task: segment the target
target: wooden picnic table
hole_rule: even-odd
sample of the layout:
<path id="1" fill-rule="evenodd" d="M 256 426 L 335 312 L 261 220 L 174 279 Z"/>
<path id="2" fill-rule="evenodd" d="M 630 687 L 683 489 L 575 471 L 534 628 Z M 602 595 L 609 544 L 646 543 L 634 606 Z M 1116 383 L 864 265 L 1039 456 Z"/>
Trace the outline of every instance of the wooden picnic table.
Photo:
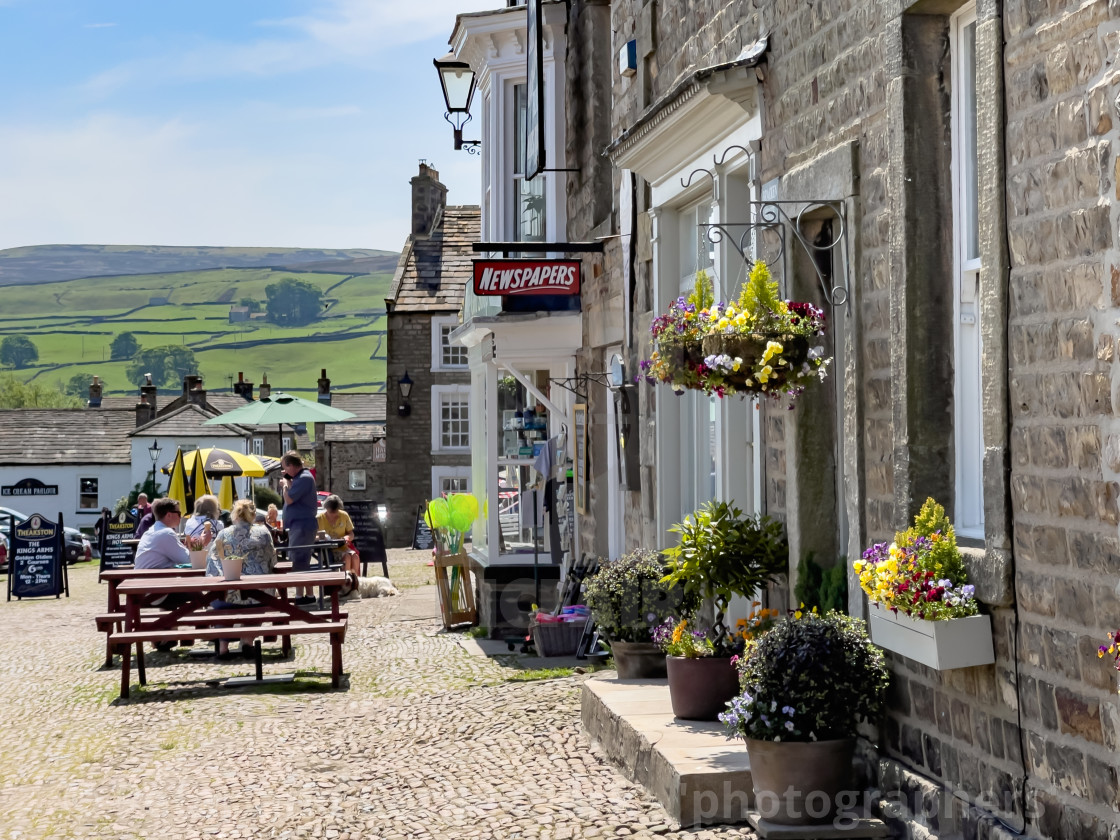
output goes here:
<path id="1" fill-rule="evenodd" d="M 342 671 L 341 647 L 346 627 L 346 618 L 339 609 L 340 590 L 348 583 L 347 574 L 337 571 L 314 571 L 300 574 L 246 575 L 235 581 L 197 575 L 183 576 L 148 575 L 122 580 L 117 585 L 117 594 L 124 599 L 124 631 L 110 634 L 110 644 L 136 644 L 138 672 L 142 686 L 146 682 L 143 653 L 143 642 L 172 640 L 182 637 L 214 639 L 237 635 L 282 636 L 288 649 L 291 635 L 303 633 L 330 633 L 332 649 L 332 686 L 338 688 Z M 330 602 L 329 612 L 311 612 L 288 601 L 287 589 L 302 586 L 320 586 Z M 228 590 L 238 590 L 250 595 L 261 606 L 226 610 L 214 610 L 209 607 L 213 600 L 222 599 Z M 141 608 L 153 598 L 169 594 L 186 596 L 185 602 L 168 611 L 156 613 L 142 613 Z M 129 697 L 130 657 L 127 652 L 122 655 L 121 698 Z M 225 619 L 235 619 L 237 628 L 212 626 L 211 622 Z M 257 671 L 260 679 L 260 661 L 258 656 Z M 265 590 L 278 590 L 274 596 Z"/>

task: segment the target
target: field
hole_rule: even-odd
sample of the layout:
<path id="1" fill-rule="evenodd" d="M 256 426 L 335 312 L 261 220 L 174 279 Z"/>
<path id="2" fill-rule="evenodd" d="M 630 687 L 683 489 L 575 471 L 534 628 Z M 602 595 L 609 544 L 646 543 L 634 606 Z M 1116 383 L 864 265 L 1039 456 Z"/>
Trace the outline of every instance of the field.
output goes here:
<path id="1" fill-rule="evenodd" d="M 384 380 L 385 342 L 385 297 L 391 281 L 392 272 L 344 273 L 346 261 L 339 262 L 339 271 L 316 269 L 230 268 L 138 275 L 90 277 L 59 282 L 11 285 L 0 288 L 0 335 L 24 334 L 37 345 L 39 363 L 13 372 L 21 379 L 59 387 L 76 374 L 99 375 L 106 384 L 106 395 L 134 395 L 137 385 L 126 377 L 127 360 L 110 360 L 110 345 L 118 334 L 130 331 L 144 348 L 177 343 L 194 350 L 207 390 L 226 389 L 239 371 L 256 384 L 265 373 L 272 388 L 307 394 L 315 391 L 320 368 L 327 368 L 334 390 L 379 390 Z M 229 323 L 230 305 L 247 298 L 266 303 L 265 286 L 290 277 L 320 287 L 328 302 L 322 318 L 304 327 L 279 327 L 263 321 Z"/>

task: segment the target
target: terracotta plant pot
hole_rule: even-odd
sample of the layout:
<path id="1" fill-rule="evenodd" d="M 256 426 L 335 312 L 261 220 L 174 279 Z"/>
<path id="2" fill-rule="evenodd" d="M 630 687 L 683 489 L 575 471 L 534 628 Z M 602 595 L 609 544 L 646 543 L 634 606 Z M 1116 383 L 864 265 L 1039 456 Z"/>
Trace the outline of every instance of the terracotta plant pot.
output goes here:
<path id="1" fill-rule="evenodd" d="M 746 739 L 755 796 L 755 808 L 763 819 L 783 825 L 812 825 L 831 821 L 835 815 L 840 792 L 851 788 L 854 739 L 807 742 L 777 742 Z"/>
<path id="2" fill-rule="evenodd" d="M 738 673 L 728 657 L 703 657 L 693 659 L 675 656 L 666 656 L 666 662 L 672 708 L 675 716 L 680 719 L 715 721 L 719 713 L 726 711 L 726 704 L 739 693 Z"/>
<path id="3" fill-rule="evenodd" d="M 666 656 L 656 645 L 649 643 L 611 642 L 610 647 L 619 679 L 663 679 L 666 675 Z"/>

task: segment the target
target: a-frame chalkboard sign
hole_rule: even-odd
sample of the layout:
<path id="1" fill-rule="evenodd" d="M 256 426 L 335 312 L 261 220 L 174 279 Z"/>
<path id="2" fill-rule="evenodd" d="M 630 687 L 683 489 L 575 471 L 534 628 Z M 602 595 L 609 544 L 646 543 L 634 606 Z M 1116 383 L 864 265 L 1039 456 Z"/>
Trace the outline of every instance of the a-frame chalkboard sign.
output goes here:
<path id="1" fill-rule="evenodd" d="M 433 535 L 431 529 L 425 519 L 427 504 L 419 504 L 417 511 L 411 548 L 414 550 L 432 550 L 435 545 L 435 540 Z"/>
<path id="2" fill-rule="evenodd" d="M 100 570 L 131 567 L 134 561 L 135 545 L 125 544 L 125 540 L 131 541 L 136 527 L 136 520 L 126 509 L 115 515 L 107 513 L 101 519 L 99 525 L 99 538 Z"/>
<path id="3" fill-rule="evenodd" d="M 377 514 L 377 503 L 369 500 L 347 500 L 344 507 L 353 522 L 355 537 L 354 542 L 359 554 L 363 576 L 367 575 L 369 563 L 381 563 L 383 573 L 387 578 L 387 556 L 384 537 Z"/>
<path id="4" fill-rule="evenodd" d="M 68 570 L 64 561 L 63 542 L 64 534 L 63 517 L 60 511 L 57 523 L 48 520 L 40 514 L 32 514 L 26 521 L 13 523 L 9 551 L 9 566 L 7 600 L 11 600 L 13 595 L 18 599 L 29 597 L 60 597 L 63 592 L 69 597 Z"/>

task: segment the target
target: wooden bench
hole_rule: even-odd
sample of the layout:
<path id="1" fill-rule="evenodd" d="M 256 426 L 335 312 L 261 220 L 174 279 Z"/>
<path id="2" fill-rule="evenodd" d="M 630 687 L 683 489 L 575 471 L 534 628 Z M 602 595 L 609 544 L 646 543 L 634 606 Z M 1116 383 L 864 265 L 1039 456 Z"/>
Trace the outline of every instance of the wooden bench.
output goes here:
<path id="1" fill-rule="evenodd" d="M 341 647 L 348 621 L 344 619 L 339 621 L 327 621 L 315 623 L 256 625 L 245 630 L 267 631 L 263 635 L 275 635 L 287 638 L 293 635 L 327 633 L 331 634 L 332 654 L 332 687 L 339 687 L 342 670 Z M 183 630 L 143 630 L 115 632 L 110 634 L 109 641 L 112 646 L 122 645 L 126 649 L 136 644 L 137 669 L 140 685 L 146 685 L 146 676 L 143 643 L 150 642 L 176 641 L 184 635 Z M 219 639 L 228 637 L 234 628 L 224 627 L 195 627 L 188 632 L 196 639 Z M 121 686 L 120 697 L 127 699 L 129 694 L 131 656 L 124 652 L 121 657 Z M 263 677 L 259 641 L 256 646 L 257 679 Z M 286 614 L 283 620 L 291 620 Z"/>
<path id="2" fill-rule="evenodd" d="M 227 626 L 247 619 L 254 623 L 286 623 L 291 620 L 288 614 L 278 611 L 258 607 L 235 611 L 227 609 L 210 611 L 181 618 L 178 625 L 215 626 Z M 101 614 L 94 617 L 97 632 L 103 632 L 110 635 L 124 631 L 125 613 L 121 611 Z M 107 638 L 105 667 L 113 667 L 113 655 L 124 652 L 118 650 L 117 645 Z M 310 615 L 326 619 L 331 619 L 331 610 L 308 610 Z M 162 614 L 157 609 L 142 613 L 142 618 L 150 618 Z M 284 642 L 284 654 L 290 653 L 290 638 L 285 637 Z M 344 619 L 348 618 L 348 613 L 342 611 L 339 616 Z M 276 634 L 267 633 L 263 635 L 271 636 Z M 183 638 L 189 637 L 186 633 Z"/>

